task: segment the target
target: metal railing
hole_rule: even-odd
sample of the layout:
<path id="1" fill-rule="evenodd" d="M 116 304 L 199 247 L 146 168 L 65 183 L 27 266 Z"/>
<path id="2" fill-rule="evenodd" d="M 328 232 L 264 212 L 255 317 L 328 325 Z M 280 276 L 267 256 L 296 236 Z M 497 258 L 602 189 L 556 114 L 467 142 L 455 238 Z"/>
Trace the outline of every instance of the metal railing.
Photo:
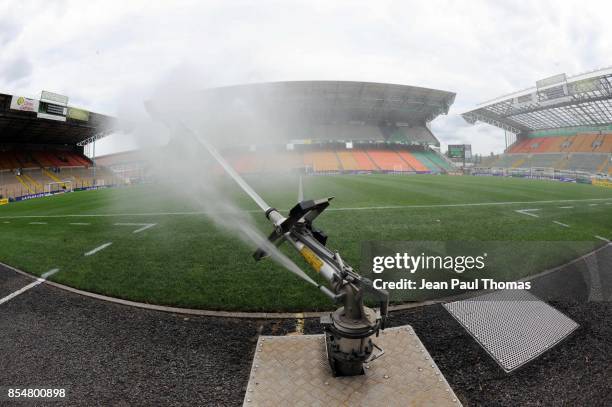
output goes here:
<path id="1" fill-rule="evenodd" d="M 7 198 L 10 200 L 15 200 L 27 197 L 35 197 L 64 192 L 68 192 L 71 190 L 80 190 L 98 186 L 106 186 L 123 184 L 124 180 L 117 177 L 103 177 L 105 178 L 73 180 L 67 181 L 67 184 L 70 183 L 70 188 L 62 189 L 61 186 L 49 193 L 49 189 L 45 189 L 45 185 L 38 186 L 30 184 L 26 187 L 21 184 L 0 184 L 0 198 Z"/>
<path id="2" fill-rule="evenodd" d="M 612 177 L 604 174 L 593 174 L 588 172 L 576 170 L 563 170 L 552 168 L 543 167 L 521 168 L 491 167 L 473 167 L 468 170 L 469 175 L 484 176 L 503 176 L 536 179 L 545 179 L 565 181 L 573 181 L 590 183 L 592 179 L 603 179 L 612 181 Z"/>

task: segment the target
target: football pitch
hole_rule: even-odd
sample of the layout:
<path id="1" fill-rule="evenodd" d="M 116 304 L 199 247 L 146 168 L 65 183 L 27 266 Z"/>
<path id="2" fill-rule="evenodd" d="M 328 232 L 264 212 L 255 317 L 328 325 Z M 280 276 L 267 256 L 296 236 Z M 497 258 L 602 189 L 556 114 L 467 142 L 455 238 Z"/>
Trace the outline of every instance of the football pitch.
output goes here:
<path id="1" fill-rule="evenodd" d="M 0 261 L 36 275 L 59 269 L 49 280 L 99 294 L 148 303 L 202 309 L 257 311 L 298 311 L 331 309 L 333 305 L 317 290 L 269 260 L 256 263 L 252 257 L 253 247 L 212 222 L 197 204 L 155 185 L 140 185 L 122 188 L 77 192 L 0 206 Z M 572 253 L 562 250 L 551 252 L 512 270 L 514 278 L 521 278 L 564 263 L 603 244 L 612 237 L 612 190 L 589 185 L 511 178 L 452 176 L 337 175 L 333 176 L 303 176 L 304 199 L 335 196 L 331 206 L 315 223 L 328 234 L 328 246 L 339 251 L 346 262 L 359 269 L 362 241 L 459 241 L 582 242 Z M 299 193 L 297 176 L 247 179 L 269 204 L 286 211 L 296 203 Z M 243 211 L 249 214 L 257 228 L 267 235 L 271 228 L 256 206 L 229 181 L 221 187 Z M 306 264 L 286 247 L 282 250 L 312 275 Z M 215 196 L 199 197 L 214 200 Z"/>

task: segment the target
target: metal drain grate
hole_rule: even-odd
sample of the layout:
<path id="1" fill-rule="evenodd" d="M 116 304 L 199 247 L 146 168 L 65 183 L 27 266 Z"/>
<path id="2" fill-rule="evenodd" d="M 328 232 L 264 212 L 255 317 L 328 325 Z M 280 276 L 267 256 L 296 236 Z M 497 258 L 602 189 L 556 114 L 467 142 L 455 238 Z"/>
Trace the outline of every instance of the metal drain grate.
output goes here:
<path id="1" fill-rule="evenodd" d="M 505 371 L 509 372 L 521 366 L 542 354 L 564 339 L 579 326 L 576 322 L 530 293 L 523 290 L 503 290 L 465 300 L 443 304 L 446 309 L 490 355 Z"/>

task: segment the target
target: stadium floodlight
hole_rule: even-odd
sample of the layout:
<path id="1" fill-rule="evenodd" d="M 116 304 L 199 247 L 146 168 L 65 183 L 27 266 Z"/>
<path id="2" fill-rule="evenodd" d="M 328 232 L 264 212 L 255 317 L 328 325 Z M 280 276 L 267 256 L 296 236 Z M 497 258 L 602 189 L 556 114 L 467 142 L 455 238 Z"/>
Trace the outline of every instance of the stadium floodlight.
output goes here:
<path id="1" fill-rule="evenodd" d="M 285 241 L 295 248 L 310 266 L 329 283 L 329 287 L 315 282 L 303 272 L 296 274 L 306 281 L 315 285 L 336 303 L 343 304 L 335 311 L 320 318 L 325 330 L 327 357 L 334 376 L 355 376 L 363 373 L 363 363 L 371 362 L 385 352 L 371 341 L 371 337 L 384 328 L 388 310 L 389 295 L 387 291 L 376 289 L 370 280 L 361 276 L 345 263 L 339 253 L 326 247 L 327 237 L 325 233 L 314 227 L 313 222 L 329 205 L 333 197 L 311 200 L 304 200 L 296 204 L 286 217 L 265 202 L 227 162 L 210 143 L 182 124 L 181 129 L 199 141 L 234 180 L 255 202 L 264 211 L 266 218 L 273 224 L 274 229 L 268 238 L 269 247 L 259 248 L 253 255 L 257 262 L 269 255 L 269 250 Z M 379 309 L 373 309 L 364 305 L 365 296 L 378 301 Z"/>
<path id="2" fill-rule="evenodd" d="M 45 184 L 44 194 L 49 195 L 62 192 L 73 192 L 73 185 L 71 180 L 65 180 L 60 182 L 50 182 Z"/>

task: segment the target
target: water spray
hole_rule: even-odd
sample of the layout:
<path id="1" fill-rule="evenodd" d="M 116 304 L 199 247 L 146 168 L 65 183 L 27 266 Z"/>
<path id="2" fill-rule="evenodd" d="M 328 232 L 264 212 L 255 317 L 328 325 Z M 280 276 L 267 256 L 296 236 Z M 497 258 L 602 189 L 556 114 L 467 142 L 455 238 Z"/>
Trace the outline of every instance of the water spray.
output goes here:
<path id="1" fill-rule="evenodd" d="M 289 270 L 309 283 L 314 285 L 336 303 L 341 305 L 337 310 L 321 317 L 321 323 L 325 330 L 327 357 L 334 376 L 352 376 L 364 373 L 363 364 L 374 360 L 385 352 L 373 343 L 371 338 L 385 328 L 388 306 L 388 295 L 386 291 L 375 288 L 370 280 L 361 276 L 345 263 L 339 253 L 326 247 L 327 235 L 322 231 L 314 227 L 313 222 L 329 205 L 333 197 L 311 200 L 301 200 L 291 209 L 286 217 L 276 209 L 267 204 L 229 164 L 209 142 L 184 125 L 173 121 L 175 129 L 184 135 L 190 135 L 206 148 L 212 156 L 234 180 L 255 202 L 262 210 L 274 228 L 267 240 L 259 241 L 259 247 L 253 255 L 257 262 L 268 256 L 277 257 L 283 254 L 278 251 L 277 246 L 286 241 L 297 250 L 307 263 L 326 281 L 328 285 L 318 284 L 291 261 L 283 263 Z M 365 298 L 370 298 L 378 302 L 378 308 L 371 308 L 364 305 Z M 154 111 L 149 103 L 148 110 Z"/>
<path id="2" fill-rule="evenodd" d="M 313 222 L 329 205 L 332 198 L 326 198 L 315 200 L 302 200 L 289 211 L 288 217 L 283 216 L 278 210 L 268 205 L 239 175 L 207 141 L 200 140 L 234 180 L 243 188 L 264 211 L 267 218 L 273 224 L 274 229 L 268 238 L 269 242 L 277 246 L 285 240 L 298 251 L 310 266 L 328 282 L 331 288 L 319 284 L 318 288 L 334 301 L 343 305 L 335 311 L 321 318 L 321 322 L 325 329 L 327 355 L 333 374 L 340 376 L 351 376 L 363 373 L 363 363 L 375 359 L 384 352 L 372 342 L 371 337 L 384 328 L 384 323 L 387 315 L 388 293 L 374 288 L 370 280 L 362 277 L 343 261 L 339 253 L 326 248 L 327 235 L 313 226 Z M 380 308 L 376 310 L 364 306 L 364 298 L 367 294 L 379 300 Z M 254 253 L 254 257 L 257 262 L 270 254 L 263 246 Z M 375 346 L 379 352 L 373 353 Z"/>

